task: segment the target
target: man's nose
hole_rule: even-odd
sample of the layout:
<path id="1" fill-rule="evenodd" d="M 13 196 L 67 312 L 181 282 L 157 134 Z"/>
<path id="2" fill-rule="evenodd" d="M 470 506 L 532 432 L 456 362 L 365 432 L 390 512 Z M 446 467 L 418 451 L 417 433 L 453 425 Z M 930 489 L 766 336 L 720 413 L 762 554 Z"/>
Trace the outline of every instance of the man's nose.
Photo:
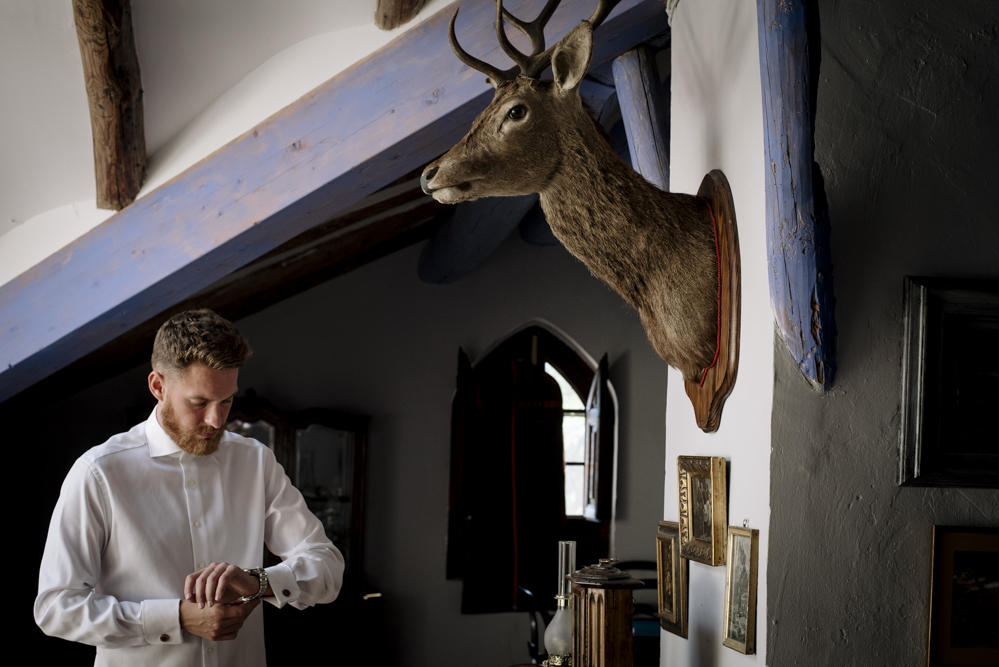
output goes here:
<path id="1" fill-rule="evenodd" d="M 222 413 L 221 406 L 212 406 L 206 411 L 205 422 L 212 427 L 217 429 L 222 427 Z"/>

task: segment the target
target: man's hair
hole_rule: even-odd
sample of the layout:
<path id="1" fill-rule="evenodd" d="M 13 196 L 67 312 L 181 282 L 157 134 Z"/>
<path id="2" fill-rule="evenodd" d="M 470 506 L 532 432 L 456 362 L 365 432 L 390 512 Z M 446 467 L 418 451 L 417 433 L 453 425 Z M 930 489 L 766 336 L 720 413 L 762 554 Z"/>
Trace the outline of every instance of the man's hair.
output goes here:
<path id="1" fill-rule="evenodd" d="M 253 354 L 249 344 L 232 323 L 207 308 L 182 312 L 170 318 L 159 328 L 154 341 L 151 361 L 153 369 L 162 372 L 168 370 L 185 370 L 194 363 L 200 363 L 217 370 L 239 368 Z"/>

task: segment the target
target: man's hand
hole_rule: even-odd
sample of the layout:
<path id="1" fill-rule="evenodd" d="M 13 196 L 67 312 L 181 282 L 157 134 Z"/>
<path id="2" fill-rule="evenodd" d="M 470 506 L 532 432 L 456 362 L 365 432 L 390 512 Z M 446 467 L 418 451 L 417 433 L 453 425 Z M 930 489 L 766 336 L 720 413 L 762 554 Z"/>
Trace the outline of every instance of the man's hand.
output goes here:
<path id="1" fill-rule="evenodd" d="M 202 609 L 206 606 L 211 607 L 217 604 L 227 605 L 237 601 L 240 597 L 257 593 L 260 582 L 255 576 L 245 573 L 241 567 L 222 562 L 210 564 L 206 567 L 191 574 L 186 577 L 184 592 L 186 600 L 194 602 Z M 270 585 L 264 595 L 272 595 Z"/>
<path id="2" fill-rule="evenodd" d="M 182 628 L 195 635 L 214 641 L 225 641 L 235 639 L 238 632 L 247 618 L 260 603 L 260 599 L 256 599 L 244 604 L 223 605 L 219 604 L 205 608 L 188 600 L 180 600 L 180 623 Z"/>

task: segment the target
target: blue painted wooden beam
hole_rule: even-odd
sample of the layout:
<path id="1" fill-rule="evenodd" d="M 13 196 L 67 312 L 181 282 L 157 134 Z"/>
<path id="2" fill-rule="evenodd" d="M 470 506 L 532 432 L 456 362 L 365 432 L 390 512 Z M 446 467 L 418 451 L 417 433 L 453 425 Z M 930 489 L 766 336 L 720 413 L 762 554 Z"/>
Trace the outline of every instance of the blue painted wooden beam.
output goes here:
<path id="1" fill-rule="evenodd" d="M 445 152 L 464 135 L 474 117 L 492 96 L 482 74 L 461 64 L 448 47 L 447 24 L 453 9 L 446 9 L 415 27 L 122 211 L 14 280 L 0 287 L 0 401 L 4 400 L 315 225 L 320 224 L 367 195 Z M 623 0 L 595 35 L 594 63 L 602 63 L 667 29 L 666 17 L 658 0 Z M 497 44 L 493 24 L 495 8 L 490 0 L 464 1 L 457 23 L 458 38 L 467 51 L 506 68 L 508 62 Z M 550 21 L 548 33 L 557 39 L 591 13 L 593 1 L 567 0 Z M 510 8 L 519 15 L 532 15 L 542 6 L 541 0 L 509 0 Z"/>
<path id="2" fill-rule="evenodd" d="M 664 191 L 669 191 L 669 159 L 670 103 L 668 90 L 661 83 L 654 53 L 650 48 L 642 46 L 617 57 L 613 62 L 613 74 L 633 166 L 644 178 Z"/>
<path id="3" fill-rule="evenodd" d="M 819 42 L 809 43 L 809 8 L 804 0 L 757 0 L 765 143 L 767 231 L 771 303 L 781 336 L 804 376 L 818 390 L 828 389 L 834 381 L 836 335 L 828 217 L 820 172 L 813 160 L 814 96 Z"/>

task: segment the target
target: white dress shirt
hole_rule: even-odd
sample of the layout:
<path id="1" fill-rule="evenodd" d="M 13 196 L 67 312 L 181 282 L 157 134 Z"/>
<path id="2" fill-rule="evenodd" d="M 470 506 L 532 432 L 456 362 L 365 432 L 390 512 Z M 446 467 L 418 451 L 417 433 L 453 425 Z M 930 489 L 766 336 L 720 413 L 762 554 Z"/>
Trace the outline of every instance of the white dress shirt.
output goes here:
<path id="1" fill-rule="evenodd" d="M 342 582 L 344 560 L 270 451 L 258 441 L 227 432 L 215 454 L 198 458 L 182 451 L 158 423 L 155 410 L 148 420 L 92 449 L 78 459 L 65 480 L 51 520 L 39 576 L 39 592 L 34 605 L 35 621 L 46 634 L 97 646 L 96 666 L 247 666 L 265 665 L 262 609 L 254 610 L 233 641 L 210 642 L 180 629 L 179 605 L 186 576 L 214 561 L 250 568 L 262 566 L 264 544 L 284 562 L 266 569 L 274 596 L 264 600 L 279 607 L 288 604 L 299 609 L 335 600 Z"/>

